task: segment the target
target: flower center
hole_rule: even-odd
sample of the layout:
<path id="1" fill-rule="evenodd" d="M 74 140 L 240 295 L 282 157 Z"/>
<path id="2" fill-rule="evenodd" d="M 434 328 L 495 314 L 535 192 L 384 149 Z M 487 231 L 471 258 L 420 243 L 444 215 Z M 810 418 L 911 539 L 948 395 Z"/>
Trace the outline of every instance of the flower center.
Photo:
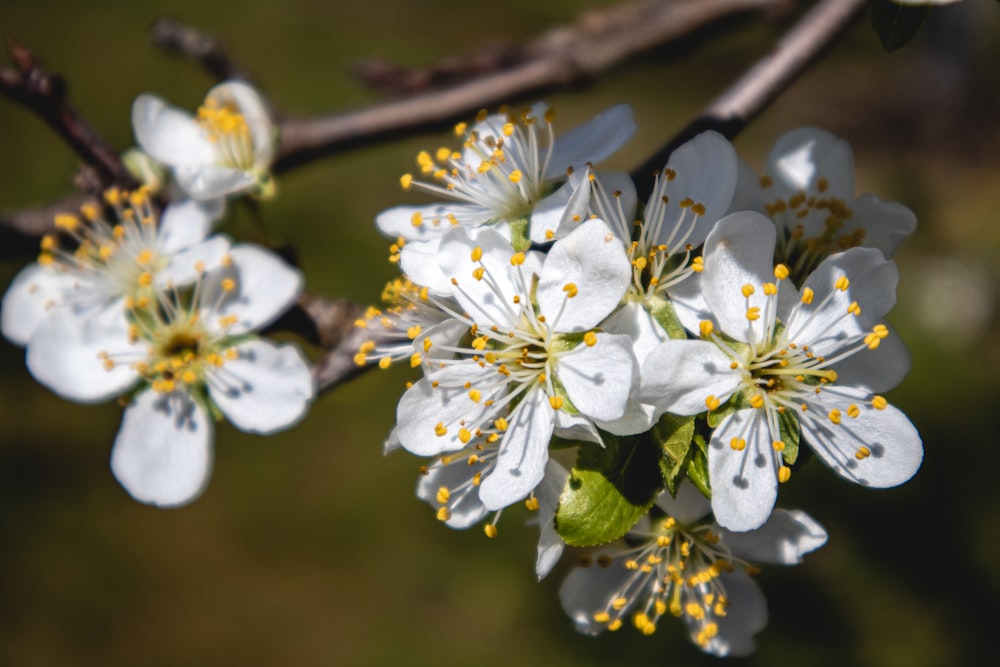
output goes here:
<path id="1" fill-rule="evenodd" d="M 197 118 L 210 141 L 216 145 L 220 165 L 247 171 L 254 169 L 254 148 L 251 134 L 246 120 L 234 103 L 210 100 L 198 109 Z"/>

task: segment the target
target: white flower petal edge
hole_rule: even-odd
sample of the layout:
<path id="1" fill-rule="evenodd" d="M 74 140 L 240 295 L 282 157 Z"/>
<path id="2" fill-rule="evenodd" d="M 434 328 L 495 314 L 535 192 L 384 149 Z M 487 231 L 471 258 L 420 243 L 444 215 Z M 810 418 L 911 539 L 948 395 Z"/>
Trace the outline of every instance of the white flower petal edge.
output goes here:
<path id="1" fill-rule="evenodd" d="M 117 480 L 138 501 L 163 507 L 177 507 L 191 502 L 205 489 L 212 467 L 212 446 L 213 426 L 205 411 L 183 391 L 163 395 L 153 391 L 145 391 L 127 408 L 111 454 L 111 469 Z"/>
<path id="2" fill-rule="evenodd" d="M 752 530 L 762 526 L 771 513 L 776 500 L 778 488 L 778 464 L 767 425 L 760 410 L 740 410 L 726 417 L 713 434 L 709 447 L 708 466 L 712 489 L 712 508 L 719 525 L 734 531 Z M 743 448 L 738 450 L 732 446 L 734 439 L 745 442 Z"/>
<path id="3" fill-rule="evenodd" d="M 304 415 L 313 396 L 313 383 L 310 370 L 300 351 L 293 345 L 276 345 L 263 340 L 251 340 L 236 346 L 237 358 L 226 362 L 224 367 L 206 377 L 210 396 L 233 425 L 246 432 L 269 434 L 286 428 L 299 421 Z"/>
<path id="4" fill-rule="evenodd" d="M 144 151 L 158 161 L 168 165 L 198 164 L 211 162 L 215 156 L 215 150 L 202 129 L 190 114 L 168 105 L 159 97 L 149 94 L 143 94 L 135 99 L 132 109 L 132 123 L 137 141 Z"/>
<path id="5" fill-rule="evenodd" d="M 757 563 L 791 565 L 801 563 L 803 555 L 817 549 L 826 543 L 828 535 L 825 529 L 809 515 L 800 510 L 786 510 L 778 508 L 774 510 L 767 522 L 756 530 L 745 532 L 734 532 L 723 529 L 721 536 L 722 541 L 741 557 Z"/>
<path id="6" fill-rule="evenodd" d="M 642 362 L 642 377 L 639 397 L 643 402 L 657 407 L 657 415 L 667 412 L 678 415 L 695 415 L 707 410 L 706 399 L 713 395 L 721 402 L 726 400 L 740 384 L 741 375 L 730 368 L 730 359 L 714 344 L 706 341 L 688 340 L 667 340 L 651 351 Z"/>
<path id="7" fill-rule="evenodd" d="M 633 137 L 637 128 L 632 108 L 625 104 L 619 104 L 606 110 L 582 125 L 576 127 L 557 138 L 544 176 L 546 180 L 560 177 L 570 168 L 575 170 L 582 169 L 589 163 L 598 163 L 613 154 Z"/>
<path id="8" fill-rule="evenodd" d="M 234 315 L 239 321 L 229 330 L 232 335 L 260 329 L 272 322 L 293 305 L 302 288 L 303 278 L 300 272 L 290 266 L 274 253 L 254 244 L 241 244 L 231 248 L 232 269 L 222 269 L 235 275 L 237 290 L 223 298 L 218 294 L 219 282 L 212 281 L 201 302 L 208 304 L 220 303 L 218 307 L 213 309 L 215 314 L 223 316 Z"/>
<path id="9" fill-rule="evenodd" d="M 52 270 L 33 262 L 17 274 L 4 295 L 0 309 L 0 330 L 9 341 L 20 346 L 25 346 L 36 329 L 54 310 L 62 302 L 64 294 L 72 290 L 79 278 L 74 273 Z"/>
<path id="10" fill-rule="evenodd" d="M 549 459 L 546 464 L 544 478 L 534 492 L 539 504 L 538 517 L 540 532 L 536 562 L 536 574 L 539 581 L 549 574 L 564 550 L 564 542 L 557 532 L 554 520 L 560 496 L 569 478 L 569 472 L 556 461 Z"/>

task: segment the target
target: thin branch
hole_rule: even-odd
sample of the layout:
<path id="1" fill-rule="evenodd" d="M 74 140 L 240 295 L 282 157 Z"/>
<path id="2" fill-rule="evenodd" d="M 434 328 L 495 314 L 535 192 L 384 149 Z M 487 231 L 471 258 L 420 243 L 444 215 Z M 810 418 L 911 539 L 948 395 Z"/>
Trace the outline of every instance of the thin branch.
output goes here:
<path id="1" fill-rule="evenodd" d="M 231 57 L 222 43 L 214 36 L 173 19 L 163 18 L 154 22 L 149 31 L 149 37 L 153 44 L 172 54 L 193 60 L 206 70 L 218 81 L 237 79 L 250 82 L 252 78 L 248 69 Z"/>
<path id="2" fill-rule="evenodd" d="M 102 186 L 120 185 L 126 187 L 138 185 L 123 164 L 116 151 L 107 144 L 74 109 L 67 101 L 67 88 L 62 78 L 46 71 L 39 65 L 31 51 L 26 47 L 11 40 L 8 47 L 14 67 L 0 67 L 0 93 L 31 110 L 50 125 L 63 139 L 97 174 Z"/>
<path id="3" fill-rule="evenodd" d="M 441 127 L 486 106 L 505 102 L 552 87 L 564 87 L 592 79 L 649 50 L 687 36 L 719 20 L 747 13 L 788 9 L 790 0 L 687 0 L 671 2 L 646 0 L 605 10 L 586 12 L 574 26 L 551 30 L 527 45 L 519 62 L 510 67 L 450 87 L 376 105 L 360 110 L 324 117 L 286 120 L 281 126 L 281 145 L 274 170 L 280 172 L 344 149 L 392 139 L 406 133 Z"/>
<path id="4" fill-rule="evenodd" d="M 754 118 L 783 92 L 812 64 L 821 57 L 836 40 L 864 10 L 868 0 L 823 0 L 799 20 L 784 36 L 773 49 L 750 68 L 734 83 L 705 108 L 703 112 L 632 173 L 639 193 L 646 196 L 652 191 L 654 171 L 664 166 L 673 150 L 703 131 L 716 130 L 731 140 Z"/>

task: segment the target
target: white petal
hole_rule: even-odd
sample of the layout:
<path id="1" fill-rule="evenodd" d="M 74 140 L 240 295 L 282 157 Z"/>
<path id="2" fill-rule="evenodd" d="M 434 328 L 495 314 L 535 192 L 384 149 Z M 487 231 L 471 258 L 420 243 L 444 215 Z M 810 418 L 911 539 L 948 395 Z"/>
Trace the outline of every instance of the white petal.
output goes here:
<path id="1" fill-rule="evenodd" d="M 618 419 L 624 415 L 625 407 L 638 373 L 637 365 L 631 350 L 631 341 L 626 335 L 596 334 L 597 342 L 592 347 L 583 343 L 559 358 L 556 373 L 574 406 L 585 416 L 604 421 Z"/>
<path id="2" fill-rule="evenodd" d="M 911 369 L 911 356 L 901 338 L 888 324 L 889 336 L 881 340 L 878 348 L 874 350 L 864 349 L 832 366 L 838 375 L 838 384 L 853 387 L 862 387 L 874 392 L 885 392 L 899 385 Z"/>
<path id="3" fill-rule="evenodd" d="M 829 386 L 822 393 L 824 412 L 835 407 L 843 413 L 841 423 L 836 425 L 826 419 L 825 415 L 813 415 L 813 419 L 801 420 L 802 437 L 816 454 L 842 477 L 863 486 L 885 488 L 896 486 L 910 479 L 921 465 L 923 454 L 922 442 L 918 432 L 904 413 L 890 405 L 881 410 L 874 409 L 866 399 L 870 396 L 867 392 L 844 387 Z M 861 412 L 857 418 L 851 418 L 847 415 L 850 404 L 856 404 Z M 871 452 L 866 458 L 860 459 L 855 456 L 861 446 Z"/>
<path id="4" fill-rule="evenodd" d="M 708 410 L 706 400 L 712 395 L 721 402 L 725 401 L 739 385 L 742 378 L 741 373 L 730 368 L 731 360 L 713 342 L 693 340 L 667 340 L 647 355 L 641 366 L 641 380 L 639 399 L 658 408 L 658 415 L 667 412 L 678 415 L 694 415 Z"/>
<path id="5" fill-rule="evenodd" d="M 144 151 L 160 162 L 174 168 L 184 165 L 211 164 L 215 159 L 215 149 L 202 128 L 191 115 L 176 108 L 169 106 L 161 99 L 153 95 L 143 94 L 135 99 L 132 109 L 132 122 L 137 142 Z"/>
<path id="6" fill-rule="evenodd" d="M 478 226 L 487 223 L 490 217 L 485 209 L 479 206 L 454 203 L 446 204 L 435 204 L 420 206 L 398 206 L 384 210 L 375 217 L 376 226 L 381 233 L 393 239 L 401 237 L 408 241 L 421 240 L 444 235 L 453 225 L 446 215 L 451 214 L 464 226 Z M 415 220 L 419 221 L 419 225 L 414 225 Z"/>
<path id="7" fill-rule="evenodd" d="M 701 288 L 701 273 L 692 273 L 683 280 L 668 289 L 668 295 L 678 319 L 684 328 L 693 333 L 697 333 L 701 322 L 705 320 L 713 320 L 714 316 L 706 301 Z"/>
<path id="8" fill-rule="evenodd" d="M 671 497 L 669 493 L 665 491 L 659 495 L 656 504 L 668 514 L 682 524 L 691 524 L 705 517 L 711 510 L 711 502 L 690 481 L 683 481 L 678 488 L 676 497 Z"/>
<path id="9" fill-rule="evenodd" d="M 539 580 L 545 577 L 550 572 L 557 562 L 563 551 L 564 543 L 556 530 L 554 519 L 559 499 L 569 477 L 568 472 L 562 465 L 551 459 L 546 462 L 544 478 L 534 492 L 539 504 L 538 517 L 540 532 L 536 561 L 536 574 Z"/>
<path id="10" fill-rule="evenodd" d="M 788 316 L 786 335 L 790 341 L 810 345 L 817 355 L 828 355 L 842 346 L 841 340 L 868 330 L 882 319 L 895 304 L 898 270 L 894 262 L 885 258 L 880 251 L 870 248 L 853 248 L 826 258 L 806 280 L 803 288 L 813 289 L 814 295 L 811 304 L 799 303 Z M 842 277 L 848 278 L 849 284 L 847 291 L 836 289 L 834 284 Z M 848 308 L 856 301 L 862 311 L 858 317 L 848 313 Z"/>
<path id="11" fill-rule="evenodd" d="M 530 273 L 522 273 L 523 278 L 516 281 L 518 267 L 513 267 L 509 261 L 515 253 L 508 240 L 495 230 L 488 228 L 469 230 L 462 227 L 455 227 L 442 238 L 438 255 L 441 271 L 450 281 L 454 279 L 451 293 L 473 320 L 481 325 L 496 326 L 509 330 L 517 325 L 519 317 L 515 315 L 513 300 L 516 295 L 526 299 L 530 280 Z M 478 248 L 483 252 L 480 261 L 473 261 L 472 254 Z M 480 268 L 485 269 L 483 277 L 478 280 L 473 274 Z"/>
<path id="12" fill-rule="evenodd" d="M 736 152 L 730 142 L 717 132 L 707 131 L 698 135 L 675 150 L 671 155 L 666 167 L 677 174 L 671 181 L 661 177 L 660 186 L 653 195 L 657 200 L 666 195 L 669 199 L 666 205 L 666 222 L 663 227 L 663 233 L 654 242 L 667 244 L 672 249 L 688 244 L 695 246 L 701 245 L 714 225 L 729 209 L 736 188 L 738 168 Z M 705 205 L 705 213 L 698 218 L 690 235 L 682 241 L 668 239 L 674 227 L 673 222 L 684 213 L 678 204 L 686 198 Z"/>
<path id="13" fill-rule="evenodd" d="M 155 274 L 155 280 L 160 287 L 173 286 L 179 287 L 188 285 L 196 281 L 202 273 L 197 269 L 210 270 L 219 267 L 230 248 L 230 240 L 222 235 L 216 235 L 202 242 L 198 242 L 174 253 L 170 258 L 168 265 Z"/>
<path id="14" fill-rule="evenodd" d="M 129 364 L 146 356 L 143 345 L 129 345 L 123 307 L 119 307 L 98 317 L 82 320 L 73 316 L 68 310 L 59 310 L 39 325 L 30 338 L 27 349 L 27 366 L 32 375 L 45 386 L 66 399 L 83 403 L 100 402 L 122 394 L 140 378 Z M 100 353 L 108 353 L 112 359 L 128 359 L 122 363 L 117 363 L 110 371 L 105 368 Z"/>
<path id="15" fill-rule="evenodd" d="M 20 346 L 26 345 L 33 331 L 57 308 L 62 304 L 66 292 L 70 291 L 78 278 L 75 273 L 48 269 L 35 262 L 27 266 L 17 274 L 4 295 L 0 309 L 0 318 L 2 333 L 11 342 Z"/>
<path id="16" fill-rule="evenodd" d="M 207 237 L 215 221 L 221 218 L 225 210 L 225 199 L 204 200 L 187 199 L 169 204 L 161 216 L 158 237 L 158 250 L 162 253 L 173 253 L 202 241 Z"/>
<path id="17" fill-rule="evenodd" d="M 480 498 L 487 509 L 495 512 L 525 497 L 536 487 L 543 477 L 548 456 L 548 446 L 553 430 L 554 413 L 544 392 L 538 389 L 531 390 L 508 418 L 509 426 L 502 439 L 495 469 L 480 485 Z"/>
<path id="18" fill-rule="evenodd" d="M 607 333 L 628 335 L 631 340 L 635 357 L 640 363 L 644 360 L 647 354 L 659 344 L 669 339 L 667 334 L 646 308 L 642 304 L 635 302 L 628 302 L 614 312 L 601 325 L 601 329 Z"/>
<path id="19" fill-rule="evenodd" d="M 213 429 L 211 421 L 202 408 L 184 393 L 161 394 L 148 390 L 139 395 L 126 410 L 111 453 L 111 469 L 117 480 L 138 501 L 163 507 L 176 507 L 190 502 L 200 495 L 207 484 L 212 466 L 212 447 Z"/>
<path id="20" fill-rule="evenodd" d="M 232 261 L 231 268 L 223 270 L 216 276 L 208 276 L 203 284 L 202 304 L 216 304 L 220 299 L 221 283 L 215 279 L 224 276 L 232 276 L 236 283 L 236 288 L 222 299 L 219 307 L 213 309 L 216 316 L 236 315 L 238 322 L 226 331 L 232 335 L 258 330 L 271 323 L 294 304 L 301 290 L 303 281 L 301 273 L 287 264 L 276 254 L 253 244 L 240 244 L 232 247 L 229 254 Z"/>
<path id="21" fill-rule="evenodd" d="M 590 204 L 590 183 L 588 177 L 590 171 L 587 169 L 574 172 L 567 181 L 554 192 L 540 200 L 532 211 L 530 219 L 530 238 L 532 242 L 542 244 L 567 235 L 587 218 L 587 211 Z"/>
<path id="22" fill-rule="evenodd" d="M 607 624 L 594 621 L 594 614 L 605 611 L 613 597 L 617 597 L 617 593 L 623 589 L 627 580 L 634 574 L 624 566 L 623 559 L 614 559 L 608 567 L 602 567 L 595 565 L 588 567 L 575 566 L 564 580 L 559 591 L 562 608 L 573 621 L 577 632 L 589 635 L 595 635 L 606 629 Z M 629 610 L 641 597 L 634 595 L 628 598 L 626 606 L 619 612 L 623 618 L 627 618 Z M 607 552 L 599 551 L 592 554 L 592 558 L 596 563 L 597 558 Z"/>
<path id="23" fill-rule="evenodd" d="M 546 316 L 549 326 L 555 331 L 565 332 L 584 331 L 596 326 L 617 307 L 631 279 L 631 267 L 621 242 L 600 219 L 592 219 L 582 225 L 566 237 L 554 244 L 545 260 L 539 280 L 536 295 L 540 310 Z M 567 285 L 575 285 L 577 295 L 568 297 Z"/>
<path id="24" fill-rule="evenodd" d="M 817 549 L 825 544 L 828 536 L 826 530 L 808 514 L 799 510 L 786 510 L 775 509 L 765 524 L 756 530 L 744 532 L 733 532 L 723 529 L 721 533 L 722 543 L 729 547 L 735 555 L 755 563 L 792 565 L 802 562 L 802 556 Z"/>
<path id="25" fill-rule="evenodd" d="M 624 172 L 594 172 L 593 190 L 590 202 L 590 210 L 597 213 L 597 217 L 606 221 L 611 229 L 627 244 L 631 243 L 631 233 L 621 234 L 626 231 L 630 232 L 637 215 L 638 197 L 635 184 L 630 175 Z"/>
<path id="26" fill-rule="evenodd" d="M 864 246 L 877 248 L 888 258 L 892 257 L 899 245 L 915 231 L 917 222 L 915 214 L 905 206 L 894 202 L 886 202 L 871 194 L 863 194 L 851 204 L 853 215 L 846 223 L 848 232 L 854 227 L 861 227 L 867 232 L 861 242 Z"/>
<path id="27" fill-rule="evenodd" d="M 178 184 L 190 197 L 200 200 L 213 200 L 231 195 L 242 194 L 253 188 L 258 182 L 257 177 L 250 173 L 237 169 L 209 164 L 196 164 L 175 166 L 175 177 Z"/>
<path id="28" fill-rule="evenodd" d="M 432 456 L 445 452 L 458 450 L 466 446 L 459 438 L 459 430 L 464 426 L 473 431 L 487 420 L 492 421 L 495 410 L 484 404 L 488 401 L 495 401 L 506 392 L 506 388 L 495 380 L 497 373 L 491 367 L 481 368 L 476 363 L 469 360 L 450 365 L 417 382 L 405 392 L 397 407 L 397 434 L 403 447 L 412 453 L 423 456 Z M 482 388 L 481 401 L 473 401 L 464 385 L 467 381 L 471 387 Z M 447 431 L 444 436 L 437 436 L 436 431 L 439 422 Z M 438 387 L 432 387 L 432 382 L 438 382 Z"/>
<path id="29" fill-rule="evenodd" d="M 613 420 L 605 420 L 595 419 L 594 423 L 603 430 L 618 436 L 635 435 L 648 431 L 656 421 L 659 415 L 655 407 L 642 402 L 635 398 L 637 388 L 633 388 L 633 395 L 626 404 L 625 411 L 621 417 Z M 594 441 L 603 444 L 601 440 Z"/>
<path id="30" fill-rule="evenodd" d="M 465 529 L 479 522 L 488 513 L 479 498 L 476 487 L 472 483 L 473 477 L 483 471 L 487 464 L 481 459 L 470 466 L 464 458 L 459 458 L 449 464 L 434 464 L 425 475 L 421 475 L 416 492 L 417 497 L 437 508 L 442 506 L 437 499 L 439 489 L 443 487 L 449 489 L 462 489 L 452 493 L 447 506 L 450 516 L 446 523 L 450 528 Z"/>
<path id="31" fill-rule="evenodd" d="M 755 649 L 754 636 L 767 626 L 768 616 L 765 598 L 757 585 L 744 570 L 738 569 L 731 573 L 723 573 L 718 582 L 723 586 L 729 603 L 726 616 L 717 619 L 718 633 L 703 650 L 708 653 L 720 657 L 731 656 L 736 657 L 750 655 Z"/>
<path id="32" fill-rule="evenodd" d="M 774 194 L 779 198 L 786 198 L 801 191 L 811 194 L 820 194 L 818 182 L 821 177 L 827 180 L 827 188 L 821 193 L 827 197 L 837 197 L 850 202 L 854 193 L 854 169 L 852 152 L 849 143 L 825 131 L 808 127 L 790 131 L 778 139 L 768 158 L 766 172 L 773 181 L 773 190 L 769 190 L 766 195 Z"/>
<path id="33" fill-rule="evenodd" d="M 207 95 L 206 100 L 219 101 L 221 105 L 234 104 L 246 122 L 254 146 L 254 165 L 265 170 L 272 162 L 275 138 L 275 130 L 263 100 L 257 91 L 251 86 L 241 81 L 228 81 L 215 86 Z"/>
<path id="34" fill-rule="evenodd" d="M 774 249 L 776 234 L 774 224 L 767 218 L 756 212 L 745 211 L 730 214 L 719 221 L 706 240 L 704 259 L 704 270 L 701 275 L 701 287 L 704 298 L 715 316 L 722 331 L 741 342 L 751 342 L 751 326 L 754 340 L 763 338 L 763 330 L 769 323 L 765 316 L 767 299 L 762 288 L 763 283 L 774 282 Z M 759 308 L 761 317 L 752 323 L 746 318 L 747 310 L 752 307 Z M 743 296 L 741 289 L 747 283 L 756 289 L 749 299 Z"/>
<path id="35" fill-rule="evenodd" d="M 557 138 L 544 178 L 548 180 L 558 178 L 565 173 L 568 168 L 582 169 L 589 163 L 597 163 L 614 153 L 632 138 L 637 128 L 632 108 L 624 103 L 608 109 L 586 123 L 563 134 Z"/>
<path id="36" fill-rule="evenodd" d="M 729 211 L 751 210 L 761 212 L 765 212 L 765 193 L 761 186 L 760 178 L 752 168 L 741 158 L 737 157 L 737 183 Z"/>
<path id="37" fill-rule="evenodd" d="M 452 292 L 452 285 L 449 279 L 442 271 L 439 263 L 440 257 L 440 236 L 423 241 L 410 241 L 400 250 L 400 268 L 412 282 L 418 285 L 427 287 L 437 295 L 450 296 Z"/>
<path id="38" fill-rule="evenodd" d="M 776 498 L 778 486 L 776 456 L 772 446 L 773 442 L 761 410 L 748 409 L 737 411 L 723 420 L 713 435 L 710 445 L 708 459 L 713 511 L 719 524 L 723 527 L 735 531 L 753 530 L 763 525 L 772 512 Z M 737 451 L 730 446 L 732 438 L 743 438 L 746 442 L 745 450 Z"/>
<path id="39" fill-rule="evenodd" d="M 603 439 L 595 426 L 594 421 L 579 414 L 571 414 L 562 409 L 555 412 L 555 419 L 553 432 L 555 436 L 568 440 L 575 440 L 583 442 L 592 442 L 604 446 Z"/>
<path id="40" fill-rule="evenodd" d="M 278 346 L 264 340 L 250 340 L 235 347 L 238 358 L 226 361 L 222 367 L 213 371 L 207 379 L 210 397 L 234 426 L 246 432 L 268 434 L 287 428 L 300 420 L 304 415 L 313 396 L 313 383 L 310 370 L 300 351 L 294 345 L 288 344 Z"/>

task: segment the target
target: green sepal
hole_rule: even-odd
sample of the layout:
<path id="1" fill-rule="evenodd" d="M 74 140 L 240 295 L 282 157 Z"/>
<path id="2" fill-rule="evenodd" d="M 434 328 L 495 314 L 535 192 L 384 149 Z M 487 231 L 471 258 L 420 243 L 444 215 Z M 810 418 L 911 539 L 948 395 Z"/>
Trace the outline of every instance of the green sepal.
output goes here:
<path id="1" fill-rule="evenodd" d="M 687 477 L 706 498 L 711 498 L 711 491 L 709 479 L 707 453 L 707 445 L 704 437 L 700 434 L 695 434 L 692 441 L 695 446 L 690 448 L 689 452 L 687 468 Z"/>
<path id="2" fill-rule="evenodd" d="M 649 434 L 661 449 L 660 468 L 665 486 L 671 495 L 676 495 L 678 485 L 685 475 L 686 467 L 690 456 L 692 440 L 694 433 L 694 416 L 687 417 L 679 416 L 665 413 L 653 427 Z"/>
<path id="3" fill-rule="evenodd" d="M 676 314 L 671 302 L 660 297 L 653 297 L 646 300 L 646 305 L 651 315 L 664 330 L 671 339 L 680 340 L 688 338 L 687 333 Z"/>
<path id="4" fill-rule="evenodd" d="M 869 11 L 871 23 L 884 49 L 890 52 L 898 49 L 910 42 L 917 33 L 930 12 L 930 6 L 926 5 L 912 6 L 904 6 L 890 0 L 869 0 Z"/>
<path id="5" fill-rule="evenodd" d="M 800 441 L 800 427 L 798 419 L 792 410 L 787 409 L 783 412 L 778 413 L 780 435 L 785 447 L 782 452 L 782 456 L 786 464 L 790 466 L 794 464 L 798 458 Z"/>
<path id="6" fill-rule="evenodd" d="M 652 506 L 663 484 L 659 468 L 660 448 L 646 435 L 621 437 L 603 433 L 604 447 L 594 443 L 581 443 L 577 460 L 559 502 L 555 518 L 556 530 L 569 546 L 598 546 L 622 537 Z"/>
<path id="7" fill-rule="evenodd" d="M 511 234 L 511 244 L 516 252 L 527 252 L 531 246 L 531 241 L 529 235 L 529 228 L 530 220 L 527 216 L 508 221 Z"/>
<path id="8" fill-rule="evenodd" d="M 706 419 L 708 426 L 714 429 L 718 427 L 724 419 L 737 410 L 737 397 L 733 396 L 717 409 L 710 411 L 706 414 Z"/>

